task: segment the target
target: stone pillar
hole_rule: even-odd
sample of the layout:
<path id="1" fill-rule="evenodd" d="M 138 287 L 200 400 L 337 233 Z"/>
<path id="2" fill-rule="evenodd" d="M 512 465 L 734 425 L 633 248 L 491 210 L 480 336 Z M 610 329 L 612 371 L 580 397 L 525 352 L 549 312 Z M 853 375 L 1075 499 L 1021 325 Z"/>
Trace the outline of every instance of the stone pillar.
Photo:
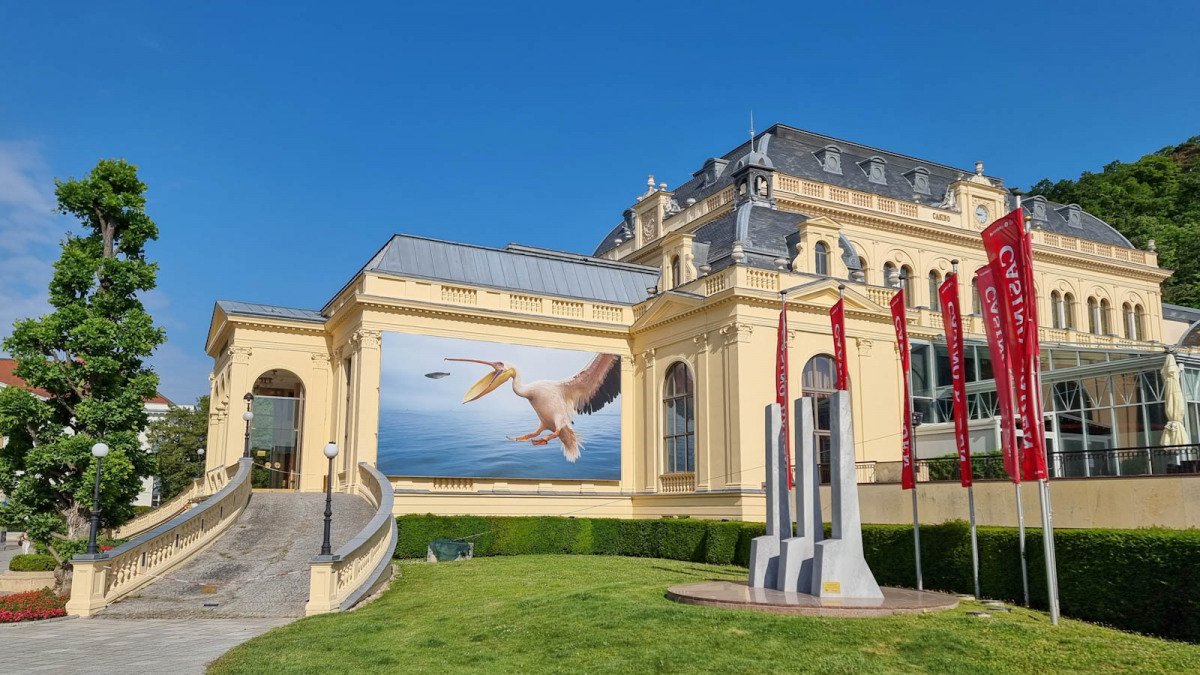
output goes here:
<path id="1" fill-rule="evenodd" d="M 772 404 L 765 407 L 766 534 L 751 541 L 749 585 L 754 588 L 777 588 L 779 584 L 779 561 L 780 543 L 785 533 L 790 535 L 791 523 L 788 492 L 786 484 L 785 459 L 781 450 L 782 429 L 779 404 Z"/>
<path id="2" fill-rule="evenodd" d="M 883 598 L 882 594 L 864 558 L 861 530 L 861 522 L 856 479 L 853 432 L 849 392 L 837 391 L 831 397 L 832 455 L 831 459 L 832 537 L 815 545 L 811 593 L 819 597 L 870 598 Z"/>
<path id="3" fill-rule="evenodd" d="M 814 450 L 813 415 L 813 397 L 803 397 L 795 401 L 793 422 L 795 455 L 794 460 L 795 512 L 796 536 L 786 537 L 781 542 L 778 590 L 793 592 L 808 593 L 811 588 L 814 549 L 815 543 L 823 538 L 823 524 L 821 514 L 819 488 L 819 474 Z"/>

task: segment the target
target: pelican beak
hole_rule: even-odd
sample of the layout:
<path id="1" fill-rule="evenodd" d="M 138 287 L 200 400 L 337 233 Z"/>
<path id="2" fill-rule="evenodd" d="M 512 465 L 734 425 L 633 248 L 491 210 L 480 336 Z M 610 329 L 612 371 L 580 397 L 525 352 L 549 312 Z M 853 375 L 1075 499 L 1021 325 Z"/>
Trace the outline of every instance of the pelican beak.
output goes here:
<path id="1" fill-rule="evenodd" d="M 494 390 L 515 374 L 513 368 L 505 368 L 501 362 L 490 362 L 476 359 L 458 358 L 446 358 L 447 361 L 471 362 L 487 365 L 493 368 L 493 372 L 487 374 L 471 386 L 464 395 L 463 400 L 464 404 L 478 399 Z"/>

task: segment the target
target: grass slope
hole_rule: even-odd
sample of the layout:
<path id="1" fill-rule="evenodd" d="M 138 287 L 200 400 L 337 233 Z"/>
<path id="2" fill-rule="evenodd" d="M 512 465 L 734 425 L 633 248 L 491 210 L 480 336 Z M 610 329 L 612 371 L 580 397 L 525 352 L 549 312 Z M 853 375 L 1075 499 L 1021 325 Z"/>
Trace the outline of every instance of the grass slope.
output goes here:
<path id="1" fill-rule="evenodd" d="M 479 559 L 442 565 L 405 564 L 385 595 L 350 614 L 316 616 L 272 631 L 232 650 L 213 665 L 211 673 L 309 672 L 587 672 L 600 673 L 733 671 L 737 672 L 856 671 L 1021 672 L 1072 671 L 1200 671 L 1200 646 L 1149 638 L 1070 620 L 1053 629 L 1044 614 L 1023 610 L 982 619 L 965 614 L 980 607 L 970 602 L 951 612 L 870 619 L 826 619 L 782 616 L 681 605 L 663 598 L 667 585 L 716 578 L 744 578 L 745 569 L 666 560 L 591 556 L 535 555 Z"/>

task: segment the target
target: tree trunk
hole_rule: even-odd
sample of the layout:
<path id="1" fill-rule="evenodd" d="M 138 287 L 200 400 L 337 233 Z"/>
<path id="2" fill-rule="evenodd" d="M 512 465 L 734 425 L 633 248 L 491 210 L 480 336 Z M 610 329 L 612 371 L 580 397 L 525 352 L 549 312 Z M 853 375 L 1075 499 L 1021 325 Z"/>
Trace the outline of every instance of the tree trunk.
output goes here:
<path id="1" fill-rule="evenodd" d="M 88 537 L 90 529 L 90 509 L 86 505 L 75 502 L 60 513 L 65 519 L 67 527 L 67 536 L 72 539 Z"/>

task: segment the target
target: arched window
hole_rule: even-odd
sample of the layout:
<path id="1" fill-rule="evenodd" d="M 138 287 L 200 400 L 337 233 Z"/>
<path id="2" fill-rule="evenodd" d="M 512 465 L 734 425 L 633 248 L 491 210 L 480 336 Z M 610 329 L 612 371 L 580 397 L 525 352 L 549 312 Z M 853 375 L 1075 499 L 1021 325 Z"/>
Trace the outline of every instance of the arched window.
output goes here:
<path id="1" fill-rule="evenodd" d="M 831 441 L 830 396 L 836 391 L 836 366 L 833 357 L 825 354 L 817 354 L 806 363 L 802 372 L 802 395 L 814 397 L 814 427 L 815 443 L 822 482 L 829 482 L 829 472 Z"/>
<path id="2" fill-rule="evenodd" d="M 1052 327 L 1056 329 L 1063 329 L 1063 303 L 1061 294 L 1057 291 L 1052 291 L 1050 297 L 1050 311 L 1052 319 Z"/>
<path id="3" fill-rule="evenodd" d="M 861 266 L 861 281 L 864 283 L 869 283 L 869 279 L 867 278 L 869 269 L 869 264 L 865 256 L 859 255 L 859 262 Z M 848 279 L 852 281 L 856 281 L 854 271 L 848 271 Z"/>
<path id="4" fill-rule="evenodd" d="M 981 315 L 981 308 L 982 304 L 977 281 L 977 277 L 973 277 L 971 282 L 972 292 L 972 314 L 977 315 Z"/>
<path id="5" fill-rule="evenodd" d="M 1107 299 L 1102 299 L 1100 302 L 1100 330 L 1102 335 L 1112 335 L 1111 324 L 1111 305 Z"/>
<path id="6" fill-rule="evenodd" d="M 1076 304 L 1075 299 L 1072 293 L 1068 292 L 1064 294 L 1064 328 L 1075 330 L 1076 326 L 1075 316 L 1076 310 Z"/>
<path id="7" fill-rule="evenodd" d="M 905 291 L 906 301 L 906 305 L 910 308 L 915 308 L 917 305 L 917 301 L 915 289 L 915 280 L 913 271 L 911 267 L 904 265 L 901 269 L 902 283 Z"/>
<path id="8" fill-rule="evenodd" d="M 670 287 L 675 287 L 681 284 L 683 280 L 682 280 L 680 260 L 679 256 L 673 256 L 670 261 Z"/>
<path id="9" fill-rule="evenodd" d="M 1099 305 L 1094 297 L 1089 297 L 1087 301 L 1088 313 L 1088 331 L 1092 334 L 1099 334 L 1099 328 L 1100 324 L 1099 317 Z"/>
<path id="10" fill-rule="evenodd" d="M 1128 303 L 1124 303 L 1122 307 L 1122 312 L 1124 336 L 1128 339 L 1137 339 L 1134 326 L 1134 322 L 1132 306 Z"/>
<path id="11" fill-rule="evenodd" d="M 940 305 L 938 292 L 938 288 L 940 284 L 940 276 L 936 270 L 931 270 L 928 275 L 929 295 L 929 307 L 934 311 L 940 311 Z"/>
<path id="12" fill-rule="evenodd" d="M 1143 306 L 1137 303 L 1134 308 L 1134 324 L 1136 335 L 1138 340 L 1146 340 L 1147 336 L 1145 332 L 1145 312 Z"/>
<path id="13" fill-rule="evenodd" d="M 663 431 L 666 473 L 695 472 L 695 418 L 694 385 L 690 369 L 685 362 L 676 362 L 667 370 L 663 394 L 664 416 L 664 427 Z"/>
<path id="14" fill-rule="evenodd" d="M 824 276 L 829 276 L 829 247 L 824 241 L 819 241 L 814 245 L 815 262 L 815 266 L 814 270 L 816 274 Z"/>
<path id="15" fill-rule="evenodd" d="M 899 283 L 898 279 L 892 279 L 898 275 L 896 267 L 892 262 L 886 262 L 883 266 L 883 286 L 891 288 L 895 288 L 899 287 Z"/>

